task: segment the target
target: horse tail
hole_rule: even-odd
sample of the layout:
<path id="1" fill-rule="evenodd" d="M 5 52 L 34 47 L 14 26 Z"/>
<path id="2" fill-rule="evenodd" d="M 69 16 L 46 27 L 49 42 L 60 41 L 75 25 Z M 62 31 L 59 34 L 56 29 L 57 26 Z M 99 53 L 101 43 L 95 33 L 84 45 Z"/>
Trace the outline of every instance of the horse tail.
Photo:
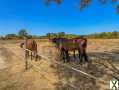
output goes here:
<path id="1" fill-rule="evenodd" d="M 24 43 L 22 43 L 21 42 L 20 47 L 23 48 Z"/>

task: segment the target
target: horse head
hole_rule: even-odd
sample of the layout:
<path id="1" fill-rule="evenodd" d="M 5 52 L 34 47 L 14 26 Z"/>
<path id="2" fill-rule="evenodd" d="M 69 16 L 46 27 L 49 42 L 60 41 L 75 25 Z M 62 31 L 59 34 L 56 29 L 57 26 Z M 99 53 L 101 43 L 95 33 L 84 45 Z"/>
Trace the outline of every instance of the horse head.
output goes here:
<path id="1" fill-rule="evenodd" d="M 20 47 L 23 48 L 24 43 L 22 43 L 21 42 Z"/>

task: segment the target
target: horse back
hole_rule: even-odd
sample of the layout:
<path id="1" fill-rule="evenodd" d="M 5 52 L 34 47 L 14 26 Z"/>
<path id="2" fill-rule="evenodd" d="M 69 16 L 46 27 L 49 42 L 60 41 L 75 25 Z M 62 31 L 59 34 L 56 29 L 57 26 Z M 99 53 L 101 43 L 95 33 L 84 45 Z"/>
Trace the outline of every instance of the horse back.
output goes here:
<path id="1" fill-rule="evenodd" d="M 77 44 L 74 40 L 70 39 L 65 40 L 67 39 L 65 39 L 61 44 L 62 48 L 64 48 L 66 50 L 73 50 L 78 48 L 78 42 Z"/>
<path id="2" fill-rule="evenodd" d="M 60 43 L 62 48 L 66 49 L 67 50 L 75 50 L 80 48 L 80 45 L 82 47 L 83 46 L 84 47 L 85 46 L 86 48 L 87 44 L 87 39 L 85 38 L 73 38 L 71 39 L 66 39 L 61 42 L 63 43 Z"/>
<path id="3" fill-rule="evenodd" d="M 26 41 L 26 48 L 32 51 L 37 51 L 37 44 L 35 40 L 30 39 Z"/>

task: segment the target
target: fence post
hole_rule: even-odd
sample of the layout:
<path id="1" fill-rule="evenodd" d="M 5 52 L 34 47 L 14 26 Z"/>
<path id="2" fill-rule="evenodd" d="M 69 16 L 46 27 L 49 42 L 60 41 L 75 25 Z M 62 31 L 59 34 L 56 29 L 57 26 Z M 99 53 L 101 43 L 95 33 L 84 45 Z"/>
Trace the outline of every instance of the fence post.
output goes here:
<path id="1" fill-rule="evenodd" d="M 28 67 L 28 51 L 26 49 L 27 45 L 26 47 L 27 43 L 27 37 L 25 40 L 25 68 L 27 71 Z"/>
<path id="2" fill-rule="evenodd" d="M 27 51 L 25 49 L 25 69 L 27 70 L 28 69 L 28 65 L 27 56 Z"/>

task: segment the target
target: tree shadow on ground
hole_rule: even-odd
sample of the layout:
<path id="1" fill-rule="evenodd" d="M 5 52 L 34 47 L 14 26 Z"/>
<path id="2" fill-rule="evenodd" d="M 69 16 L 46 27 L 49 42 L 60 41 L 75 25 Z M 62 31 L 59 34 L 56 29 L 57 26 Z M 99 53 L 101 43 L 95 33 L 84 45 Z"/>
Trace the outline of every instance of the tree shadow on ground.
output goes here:
<path id="1" fill-rule="evenodd" d="M 65 63 L 68 65 L 75 68 L 83 71 L 94 76 L 99 79 L 104 77 L 104 75 L 109 75 L 114 78 L 118 80 L 119 80 L 119 69 L 113 64 L 118 63 L 119 63 L 118 59 L 115 57 L 119 57 L 119 53 L 118 55 L 117 51 L 113 51 L 111 52 L 106 52 L 102 53 L 98 52 L 94 52 L 88 53 L 89 62 L 87 63 L 82 63 L 84 64 L 77 63 L 77 60 L 71 60 L 71 62 L 69 63 Z M 59 78 L 59 80 L 61 80 L 68 83 L 68 84 L 62 84 L 62 82 L 59 82 L 55 84 L 56 86 L 56 90 L 75 90 L 74 88 L 69 85 L 68 86 L 69 82 L 70 84 L 75 86 L 81 90 L 100 90 L 100 84 L 99 86 L 95 79 L 90 78 L 85 75 L 72 70 L 65 67 L 59 66 L 61 65 L 56 65 L 54 68 L 56 69 L 57 67 L 57 71 L 56 72 Z M 110 72 L 111 70 L 111 73 L 108 73 L 107 70 L 107 68 Z M 71 58 L 73 57 L 72 55 Z M 105 84 L 104 82 L 103 84 Z"/>

